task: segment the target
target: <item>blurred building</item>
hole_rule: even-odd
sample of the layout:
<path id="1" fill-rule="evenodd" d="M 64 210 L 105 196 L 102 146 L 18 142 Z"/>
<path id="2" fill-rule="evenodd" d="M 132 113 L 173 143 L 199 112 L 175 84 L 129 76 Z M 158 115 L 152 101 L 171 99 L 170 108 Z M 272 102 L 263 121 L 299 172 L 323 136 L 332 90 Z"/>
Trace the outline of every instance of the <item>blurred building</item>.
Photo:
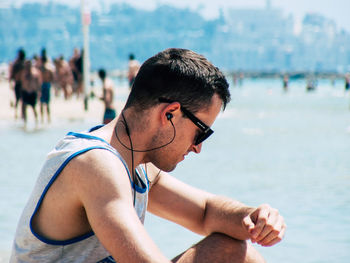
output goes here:
<path id="1" fill-rule="evenodd" d="M 282 10 L 271 7 L 268 1 L 265 9 L 236 9 L 226 10 L 223 14 L 225 22 L 217 31 L 214 51 L 217 56 L 223 56 L 225 60 L 225 67 L 229 69 L 249 71 L 297 71 L 344 72 L 350 69 L 350 37 L 349 33 L 344 32 L 338 32 L 335 22 L 318 14 L 307 14 L 304 18 L 301 31 L 299 35 L 295 35 L 294 30 L 294 20 L 292 16 L 284 16 Z"/>
<path id="2" fill-rule="evenodd" d="M 107 5 L 104 1 L 98 0 L 100 8 L 92 10 L 92 21 L 90 29 L 91 68 L 95 69 L 103 66 L 108 69 L 125 68 L 127 61 L 127 55 L 131 52 L 135 53 L 140 61 L 167 47 L 180 47 L 192 49 L 206 56 L 217 65 L 226 70 L 278 72 L 295 71 L 345 72 L 350 71 L 350 32 L 339 31 L 334 21 L 318 14 L 306 14 L 300 31 L 297 36 L 294 32 L 294 18 L 290 15 L 286 16 L 282 10 L 272 7 L 267 0 L 265 8 L 245 9 L 223 9 L 217 19 L 206 20 L 196 11 L 160 5 L 154 10 L 141 10 L 126 4 L 117 4 Z M 42 47 L 46 47 L 50 56 L 64 55 L 66 58 L 71 55 L 74 47 L 82 47 L 82 36 L 80 12 L 79 7 L 68 6 L 51 1 L 45 4 L 31 3 L 15 6 L 8 0 L 4 0 L 0 6 L 0 63 L 13 60 L 19 47 L 23 47 L 29 57 L 39 52 Z"/>
<path id="3" fill-rule="evenodd" d="M 216 42 L 217 50 L 221 52 L 224 51 L 224 55 L 230 64 L 232 69 L 255 70 L 262 68 L 268 71 L 272 71 L 289 68 L 291 64 L 290 54 L 293 50 L 295 43 L 295 38 L 293 34 L 293 30 L 294 24 L 292 16 L 284 17 L 281 10 L 272 8 L 268 6 L 264 9 L 234 9 L 226 10 L 224 16 L 226 23 L 218 29 Z"/>

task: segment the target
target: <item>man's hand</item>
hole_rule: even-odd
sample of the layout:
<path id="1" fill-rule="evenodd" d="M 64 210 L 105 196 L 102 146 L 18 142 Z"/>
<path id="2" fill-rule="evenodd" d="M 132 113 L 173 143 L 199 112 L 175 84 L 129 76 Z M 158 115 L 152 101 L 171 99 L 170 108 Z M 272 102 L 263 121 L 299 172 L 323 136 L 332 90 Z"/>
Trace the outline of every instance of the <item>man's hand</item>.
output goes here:
<path id="1" fill-rule="evenodd" d="M 242 223 L 245 228 L 248 232 L 253 243 L 257 243 L 263 246 L 271 246 L 281 241 L 285 233 L 286 225 L 283 218 L 276 209 L 272 208 L 268 205 L 265 204 L 260 206 L 244 218 Z"/>

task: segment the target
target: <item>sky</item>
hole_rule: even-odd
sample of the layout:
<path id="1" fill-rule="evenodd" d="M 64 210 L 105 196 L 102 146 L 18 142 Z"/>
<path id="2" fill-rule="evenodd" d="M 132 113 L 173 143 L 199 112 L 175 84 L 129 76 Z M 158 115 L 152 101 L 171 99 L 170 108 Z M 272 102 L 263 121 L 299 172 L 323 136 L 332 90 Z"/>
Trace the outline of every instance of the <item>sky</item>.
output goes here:
<path id="1" fill-rule="evenodd" d="M 350 32 L 350 0 L 83 0 L 93 8 L 98 3 L 125 2 L 137 7 L 148 9 L 153 9 L 159 4 L 167 4 L 179 7 L 188 7 L 194 10 L 200 10 L 203 16 L 210 19 L 216 17 L 219 12 L 219 8 L 265 8 L 267 1 L 269 1 L 272 7 L 280 8 L 286 16 L 292 13 L 296 26 L 296 31 L 300 26 L 302 19 L 306 13 L 318 13 L 335 21 L 339 29 L 340 27 Z M 11 3 L 15 2 L 19 3 L 28 2 L 41 2 L 56 1 L 62 3 L 79 5 L 81 0 L 0 0 L 0 2 L 4 2 Z"/>

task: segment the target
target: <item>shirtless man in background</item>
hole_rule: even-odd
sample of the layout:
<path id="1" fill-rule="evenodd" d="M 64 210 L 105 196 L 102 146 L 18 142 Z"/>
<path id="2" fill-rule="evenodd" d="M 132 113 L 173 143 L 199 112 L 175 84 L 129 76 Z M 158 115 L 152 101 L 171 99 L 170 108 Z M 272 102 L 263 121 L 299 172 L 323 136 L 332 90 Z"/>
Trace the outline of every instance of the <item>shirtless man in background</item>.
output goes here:
<path id="1" fill-rule="evenodd" d="M 65 99 L 69 99 L 71 97 L 72 93 L 73 78 L 73 74 L 71 70 L 71 68 L 67 61 L 65 61 L 63 56 L 60 56 L 59 58 L 55 60 L 56 72 L 56 83 L 58 84 L 59 88 L 63 90 Z"/>
<path id="2" fill-rule="evenodd" d="M 25 52 L 22 48 L 18 51 L 18 55 L 16 59 L 10 66 L 9 70 L 9 74 L 10 78 L 9 77 L 10 87 L 15 90 L 14 91 L 15 95 L 15 102 L 14 106 L 15 110 L 15 119 L 17 119 L 17 108 L 19 103 L 21 99 L 22 90 L 21 75 L 24 67 L 25 57 Z M 14 85 L 12 84 L 14 81 Z"/>
<path id="3" fill-rule="evenodd" d="M 37 125 L 38 121 L 38 119 L 37 112 L 35 107 L 37 102 L 37 98 L 41 95 L 40 89 L 41 91 L 41 83 L 42 85 L 41 75 L 39 71 L 33 66 L 30 60 L 26 60 L 24 64 L 24 69 L 21 75 L 22 89 L 22 115 L 24 120 L 25 126 L 26 127 L 27 122 L 27 118 L 26 109 L 29 104 L 32 108 L 34 113 L 36 125 Z"/>
<path id="4" fill-rule="evenodd" d="M 54 71 L 52 65 L 47 61 L 47 57 L 46 56 L 42 58 L 42 64 L 40 68 L 42 80 L 41 91 L 40 103 L 41 121 L 43 124 L 44 120 L 44 107 L 46 107 L 47 119 L 47 120 L 50 124 L 51 120 L 50 111 L 50 94 L 51 84 L 54 79 Z"/>
<path id="5" fill-rule="evenodd" d="M 112 80 L 108 78 L 105 70 L 101 68 L 98 72 L 98 74 L 102 82 L 103 86 L 103 95 L 101 99 L 104 102 L 105 106 L 105 110 L 103 120 L 103 124 L 106 124 L 113 120 L 116 116 L 116 113 L 115 108 L 113 104 L 114 94 L 114 90 L 113 92 L 114 86 Z"/>

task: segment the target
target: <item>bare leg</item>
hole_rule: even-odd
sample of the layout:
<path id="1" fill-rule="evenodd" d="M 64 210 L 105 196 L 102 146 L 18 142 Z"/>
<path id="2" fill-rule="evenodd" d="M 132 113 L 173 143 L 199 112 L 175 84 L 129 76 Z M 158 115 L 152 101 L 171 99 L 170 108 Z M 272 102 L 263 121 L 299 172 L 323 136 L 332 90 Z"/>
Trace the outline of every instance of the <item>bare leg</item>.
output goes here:
<path id="1" fill-rule="evenodd" d="M 17 110 L 19 102 L 19 99 L 16 98 L 15 105 L 14 104 L 15 114 L 15 118 L 16 120 L 18 116 L 17 115 Z"/>
<path id="2" fill-rule="evenodd" d="M 35 106 L 32 106 L 33 111 L 35 119 L 35 124 L 37 128 L 38 125 L 38 116 Z"/>
<path id="3" fill-rule="evenodd" d="M 43 106 L 44 108 L 43 103 L 40 103 L 40 107 L 41 119 L 41 123 L 45 122 L 44 121 L 44 115 Z"/>
<path id="4" fill-rule="evenodd" d="M 209 262 L 222 263 L 226 262 L 235 263 L 261 263 L 265 262 L 263 258 L 248 242 L 244 241 L 240 241 L 232 238 L 223 234 L 214 233 L 201 241 L 186 251 L 182 254 L 173 259 L 172 262 L 183 263 L 196 263 L 194 262 L 202 263 Z"/>
<path id="5" fill-rule="evenodd" d="M 26 110 L 27 104 L 23 102 L 22 105 L 22 119 L 23 117 L 25 127 L 26 127 L 27 121 L 27 116 L 26 112 L 27 114 Z"/>
<path id="6" fill-rule="evenodd" d="M 49 103 L 46 104 L 47 115 L 48 123 L 51 123 L 50 108 Z"/>

